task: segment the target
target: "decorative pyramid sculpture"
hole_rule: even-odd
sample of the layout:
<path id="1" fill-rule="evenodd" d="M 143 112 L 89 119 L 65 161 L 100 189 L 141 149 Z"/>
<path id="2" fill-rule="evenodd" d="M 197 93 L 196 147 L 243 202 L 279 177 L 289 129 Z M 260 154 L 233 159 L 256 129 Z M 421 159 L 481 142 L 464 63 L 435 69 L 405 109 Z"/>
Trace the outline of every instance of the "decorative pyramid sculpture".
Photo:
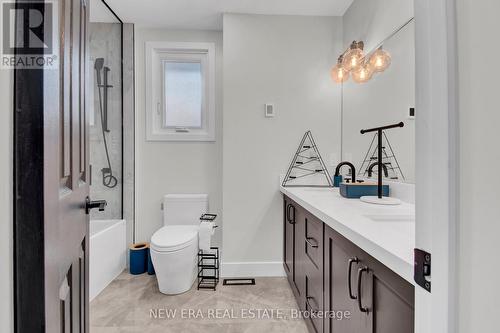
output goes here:
<path id="1" fill-rule="evenodd" d="M 282 187 L 333 187 L 332 180 L 324 163 L 317 146 L 313 138 L 311 131 L 307 131 L 304 135 L 289 167 L 285 177 L 282 183 Z"/>
<path id="2" fill-rule="evenodd" d="M 404 174 L 401 169 L 394 152 L 385 132 L 382 131 L 383 135 L 382 154 L 383 158 L 382 160 L 387 169 L 387 174 L 386 178 L 392 180 L 399 180 L 397 179 L 405 180 Z M 372 141 L 359 170 L 358 177 L 367 177 L 370 165 L 377 162 L 378 140 L 376 140 L 378 134 L 376 133 L 373 138 Z M 372 176 L 374 177 L 378 174 L 378 170 L 375 166 Z"/>

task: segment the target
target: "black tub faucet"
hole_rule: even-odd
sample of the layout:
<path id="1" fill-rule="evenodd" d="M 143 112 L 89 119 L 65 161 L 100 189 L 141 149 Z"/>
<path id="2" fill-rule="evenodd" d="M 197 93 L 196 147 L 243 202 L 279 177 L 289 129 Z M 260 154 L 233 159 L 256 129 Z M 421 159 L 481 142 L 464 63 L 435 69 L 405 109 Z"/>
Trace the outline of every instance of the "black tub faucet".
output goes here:
<path id="1" fill-rule="evenodd" d="M 352 177 L 352 182 L 354 183 L 356 180 L 356 173 L 354 165 L 350 162 L 345 161 L 338 164 L 335 170 L 335 175 L 336 177 L 340 175 L 340 171 L 341 167 L 345 165 L 349 166 L 351 171 Z"/>
<path id="2" fill-rule="evenodd" d="M 378 162 L 374 162 L 369 166 L 367 170 L 368 174 L 368 177 L 372 177 L 373 169 L 376 165 L 377 167 L 379 163 Z M 388 178 L 388 170 L 386 165 L 381 163 L 383 171 L 385 177 Z"/>

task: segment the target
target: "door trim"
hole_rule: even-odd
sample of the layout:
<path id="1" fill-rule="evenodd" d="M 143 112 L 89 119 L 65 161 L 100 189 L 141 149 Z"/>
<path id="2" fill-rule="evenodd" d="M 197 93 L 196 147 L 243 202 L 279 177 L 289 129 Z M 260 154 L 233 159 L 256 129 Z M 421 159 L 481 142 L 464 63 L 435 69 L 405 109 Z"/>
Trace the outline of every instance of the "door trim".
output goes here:
<path id="1" fill-rule="evenodd" d="M 432 294 L 417 286 L 415 290 L 415 332 L 456 332 L 457 322 L 456 296 L 457 292 L 457 266 L 456 261 L 459 185 L 458 99 L 457 84 L 457 41 L 455 0 L 420 0 L 415 2 L 416 44 L 416 108 L 418 113 L 416 120 L 416 247 L 432 253 Z"/>

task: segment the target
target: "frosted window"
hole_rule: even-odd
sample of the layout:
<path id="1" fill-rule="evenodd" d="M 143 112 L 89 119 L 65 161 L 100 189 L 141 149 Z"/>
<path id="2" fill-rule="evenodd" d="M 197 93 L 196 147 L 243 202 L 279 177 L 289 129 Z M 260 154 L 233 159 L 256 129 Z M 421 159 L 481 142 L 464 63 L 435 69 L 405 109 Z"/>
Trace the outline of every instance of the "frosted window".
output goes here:
<path id="1" fill-rule="evenodd" d="M 202 82 L 201 63 L 189 62 L 165 62 L 164 67 L 165 111 L 165 123 L 166 127 L 177 127 L 198 128 L 202 127 Z"/>

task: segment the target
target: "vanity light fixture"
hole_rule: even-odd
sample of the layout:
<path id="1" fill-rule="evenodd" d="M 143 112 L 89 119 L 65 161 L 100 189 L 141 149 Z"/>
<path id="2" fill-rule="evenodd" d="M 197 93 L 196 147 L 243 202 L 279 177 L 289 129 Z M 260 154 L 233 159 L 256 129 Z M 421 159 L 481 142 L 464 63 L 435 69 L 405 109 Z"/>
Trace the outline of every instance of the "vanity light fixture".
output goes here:
<path id="1" fill-rule="evenodd" d="M 331 78 L 337 83 L 342 83 L 348 80 L 350 75 L 356 83 L 364 83 L 369 81 L 375 73 L 379 73 L 384 71 L 391 65 L 391 55 L 380 46 L 376 50 L 365 55 L 363 50 L 364 48 L 364 41 L 353 41 L 348 49 L 344 53 L 339 56 L 337 63 L 331 70 Z"/>

